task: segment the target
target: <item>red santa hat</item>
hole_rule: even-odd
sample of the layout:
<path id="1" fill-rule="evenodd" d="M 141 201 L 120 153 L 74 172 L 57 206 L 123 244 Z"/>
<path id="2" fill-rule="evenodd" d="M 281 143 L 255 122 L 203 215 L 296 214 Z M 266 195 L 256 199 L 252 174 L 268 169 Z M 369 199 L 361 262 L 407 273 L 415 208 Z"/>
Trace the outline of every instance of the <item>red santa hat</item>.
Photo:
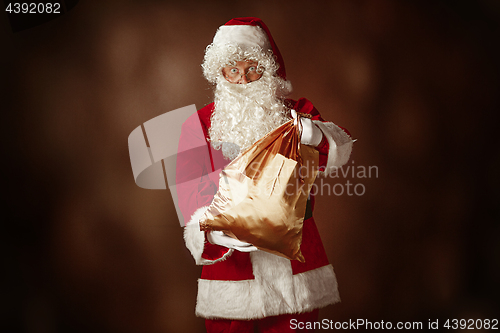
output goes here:
<path id="1" fill-rule="evenodd" d="M 286 72 L 284 62 L 280 52 L 268 28 L 261 19 L 254 17 L 233 18 L 218 29 L 217 33 L 214 37 L 213 44 L 222 45 L 229 43 L 234 43 L 243 48 L 259 47 L 263 50 L 266 51 L 270 50 L 276 58 L 279 65 L 277 72 L 279 76 L 286 80 Z"/>
<path id="2" fill-rule="evenodd" d="M 277 75 L 283 79 L 285 85 L 287 86 L 285 90 L 291 91 L 291 86 L 290 82 L 286 80 L 286 72 L 284 62 L 280 52 L 268 28 L 261 19 L 254 17 L 233 18 L 218 29 L 211 44 L 207 48 L 203 67 L 205 76 L 209 81 L 214 82 L 217 75 L 223 66 L 227 64 L 235 54 L 241 53 L 249 59 L 257 60 L 261 64 L 268 70 L 269 62 L 264 60 L 266 58 L 274 63 Z"/>

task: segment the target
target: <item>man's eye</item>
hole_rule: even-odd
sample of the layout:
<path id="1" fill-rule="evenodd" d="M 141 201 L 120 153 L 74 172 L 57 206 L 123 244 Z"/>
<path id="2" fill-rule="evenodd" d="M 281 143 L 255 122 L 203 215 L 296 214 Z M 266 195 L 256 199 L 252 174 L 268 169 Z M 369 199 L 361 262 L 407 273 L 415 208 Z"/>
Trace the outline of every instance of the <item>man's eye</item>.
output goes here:
<path id="1" fill-rule="evenodd" d="M 256 67 L 255 66 L 251 66 L 248 70 L 252 72 L 256 70 Z"/>
<path id="2" fill-rule="evenodd" d="M 238 69 L 237 68 L 233 68 L 230 70 L 232 74 L 234 74 L 238 73 Z"/>

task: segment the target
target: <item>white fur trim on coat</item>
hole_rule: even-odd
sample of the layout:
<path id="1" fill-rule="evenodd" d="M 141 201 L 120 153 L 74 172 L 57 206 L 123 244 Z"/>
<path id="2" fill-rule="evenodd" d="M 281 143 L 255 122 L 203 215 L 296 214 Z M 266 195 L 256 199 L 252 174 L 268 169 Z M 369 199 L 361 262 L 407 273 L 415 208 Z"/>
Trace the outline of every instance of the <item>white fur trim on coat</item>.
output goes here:
<path id="1" fill-rule="evenodd" d="M 249 320 L 284 314 L 308 312 L 340 301 L 335 274 L 331 265 L 324 266 L 313 270 L 293 275 L 290 260 L 261 251 L 251 253 L 253 268 L 255 279 L 250 280 L 232 281 L 198 279 L 198 295 L 196 309 L 196 316 L 213 319 L 218 318 L 241 320 Z"/>
<path id="2" fill-rule="evenodd" d="M 329 174 L 335 170 L 348 162 L 352 149 L 353 142 L 354 142 L 348 134 L 338 126 L 331 122 L 323 122 L 314 120 L 313 122 L 318 126 L 328 140 L 329 146 L 328 158 L 325 173 Z"/>
<path id="3" fill-rule="evenodd" d="M 197 265 L 209 265 L 224 260 L 233 253 L 233 249 L 229 249 L 221 258 L 214 260 L 209 260 L 202 258 L 202 254 L 204 249 L 205 240 L 205 236 L 204 231 L 200 231 L 199 222 L 200 219 L 208 208 L 208 206 L 199 208 L 195 211 L 190 220 L 187 224 L 184 229 L 184 239 L 187 247 L 190 251 L 194 258 Z"/>

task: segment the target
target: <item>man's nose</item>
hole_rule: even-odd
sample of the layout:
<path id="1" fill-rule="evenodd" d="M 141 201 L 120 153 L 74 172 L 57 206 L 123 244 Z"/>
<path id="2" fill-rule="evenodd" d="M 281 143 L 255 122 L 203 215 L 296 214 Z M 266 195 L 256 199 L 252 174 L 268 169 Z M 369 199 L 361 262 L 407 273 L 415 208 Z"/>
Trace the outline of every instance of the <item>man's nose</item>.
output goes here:
<path id="1" fill-rule="evenodd" d="M 246 75 L 241 75 L 240 77 L 240 81 L 239 79 L 238 84 L 244 84 L 248 83 L 248 79 Z"/>

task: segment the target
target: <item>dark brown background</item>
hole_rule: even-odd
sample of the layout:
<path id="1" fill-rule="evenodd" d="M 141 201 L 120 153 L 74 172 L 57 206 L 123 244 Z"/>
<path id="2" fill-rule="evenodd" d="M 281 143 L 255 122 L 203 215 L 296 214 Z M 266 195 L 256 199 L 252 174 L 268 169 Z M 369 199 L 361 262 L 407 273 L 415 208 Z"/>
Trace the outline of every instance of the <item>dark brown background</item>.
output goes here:
<path id="1" fill-rule="evenodd" d="M 321 317 L 336 321 L 363 318 L 375 321 L 417 321 L 498 317 L 500 237 L 499 212 L 500 157 L 498 153 L 499 72 L 498 53 L 500 9 L 499 1 L 404 1 L 390 0 L 338 1 L 220 2 L 116 1 L 82 1 L 66 15 L 40 26 L 14 34 L 2 18 L 2 164 L 4 219 L 2 258 L 5 282 L 0 311 L 2 332 L 202 332 L 205 322 L 194 316 L 196 282 L 200 272 L 185 247 L 169 191 L 144 190 L 135 185 L 128 156 L 127 137 L 135 127 L 162 113 L 191 104 L 201 107 L 211 101 L 211 91 L 201 74 L 200 63 L 217 27 L 235 16 L 258 16 L 268 24 L 284 57 L 295 98 L 304 96 L 312 100 L 324 117 L 346 127 L 357 140 L 352 157 L 355 166 L 378 166 L 378 178 L 349 180 L 366 185 L 364 196 L 324 195 L 318 199 L 315 215 L 328 255 L 337 273 L 343 303 L 320 310 Z M 347 180 L 331 179 L 330 184 Z"/>

